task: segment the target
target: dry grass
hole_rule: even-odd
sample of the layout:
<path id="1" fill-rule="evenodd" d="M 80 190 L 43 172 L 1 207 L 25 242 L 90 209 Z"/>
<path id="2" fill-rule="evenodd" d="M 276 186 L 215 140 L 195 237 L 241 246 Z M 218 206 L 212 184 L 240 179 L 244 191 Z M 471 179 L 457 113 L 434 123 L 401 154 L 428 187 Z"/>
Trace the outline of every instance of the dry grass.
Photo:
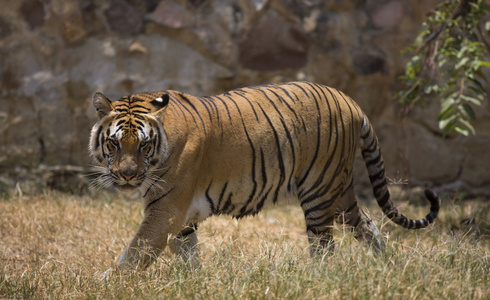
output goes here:
<path id="1" fill-rule="evenodd" d="M 101 273 L 115 262 L 141 221 L 141 211 L 139 202 L 120 199 L 109 194 L 102 194 L 95 199 L 46 191 L 43 195 L 17 197 L 11 196 L 0 199 L 0 298 L 87 298 L 236 299 L 241 298 L 264 299 L 414 299 L 490 299 L 489 272 L 488 222 L 490 209 L 485 202 L 458 202 L 446 200 L 437 223 L 428 229 L 416 232 L 395 227 L 383 219 L 378 209 L 373 205 L 370 210 L 377 223 L 382 225 L 388 244 L 387 252 L 378 257 L 369 254 L 365 245 L 358 243 L 340 227 L 336 232 L 336 251 L 324 258 L 309 259 L 303 217 L 299 207 L 289 206 L 267 210 L 256 217 L 235 221 L 228 217 L 213 217 L 201 225 L 199 230 L 201 265 L 198 270 L 193 270 L 166 251 L 153 266 L 144 272 L 110 277 L 104 281 L 99 280 Z M 427 208 L 403 205 L 402 209 L 408 216 L 423 216 Z"/>

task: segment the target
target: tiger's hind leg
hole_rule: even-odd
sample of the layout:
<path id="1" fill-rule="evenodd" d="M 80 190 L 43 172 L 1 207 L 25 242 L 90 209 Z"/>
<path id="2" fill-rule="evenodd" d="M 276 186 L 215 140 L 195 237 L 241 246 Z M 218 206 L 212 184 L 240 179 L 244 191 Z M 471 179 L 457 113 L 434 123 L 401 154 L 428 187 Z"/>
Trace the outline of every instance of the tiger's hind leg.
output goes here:
<path id="1" fill-rule="evenodd" d="M 192 224 L 185 227 L 178 235 L 173 238 L 172 242 L 169 243 L 170 249 L 177 255 L 182 258 L 185 262 L 189 264 L 195 268 L 198 266 L 199 258 L 197 246 L 197 236 L 196 232 L 197 228 L 197 225 Z"/>
<path id="2" fill-rule="evenodd" d="M 332 252 L 334 249 L 334 243 L 332 233 L 332 228 L 326 228 L 320 231 L 310 228 L 309 230 L 307 225 L 307 233 L 308 239 L 310 246 L 310 257 L 314 257 L 328 253 Z"/>
<path id="3" fill-rule="evenodd" d="M 371 219 L 359 208 L 353 187 L 351 186 L 342 197 L 342 207 L 339 208 L 337 220 L 351 227 L 357 240 L 361 240 L 367 244 L 368 246 L 373 248 L 376 254 L 383 252 L 386 246 L 380 232 L 377 227 Z"/>
<path id="4" fill-rule="evenodd" d="M 310 255 L 313 257 L 325 254 L 334 250 L 334 245 L 332 233 L 334 217 L 333 213 L 329 208 L 329 202 L 324 200 L 317 199 L 312 201 L 304 201 L 301 203 L 305 216 L 307 236 L 310 246 Z"/>

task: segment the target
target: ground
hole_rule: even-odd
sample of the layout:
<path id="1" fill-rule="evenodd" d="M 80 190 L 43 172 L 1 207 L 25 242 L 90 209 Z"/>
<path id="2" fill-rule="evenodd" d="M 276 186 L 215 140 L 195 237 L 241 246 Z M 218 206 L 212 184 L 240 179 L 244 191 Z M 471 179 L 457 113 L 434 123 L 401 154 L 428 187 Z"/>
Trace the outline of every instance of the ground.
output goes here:
<path id="1" fill-rule="evenodd" d="M 100 281 L 100 274 L 114 264 L 136 230 L 142 218 L 141 203 L 115 194 L 101 192 L 95 196 L 77 196 L 47 190 L 37 195 L 23 195 L 13 192 L 0 198 L 0 298 L 85 298 L 196 299 L 264 298 L 271 299 L 355 299 L 359 298 L 394 299 L 490 299 L 489 279 L 490 261 L 489 232 L 490 208 L 486 201 L 444 198 L 439 218 L 434 225 L 420 231 L 410 231 L 396 226 L 384 218 L 374 201 L 362 204 L 381 229 L 388 246 L 385 254 L 374 256 L 365 245 L 354 240 L 352 234 L 339 226 L 335 233 L 335 252 L 321 257 L 310 259 L 302 212 L 299 206 L 291 205 L 266 210 L 255 217 L 249 217 L 238 221 L 226 216 L 212 217 L 202 224 L 198 230 L 201 263 L 198 269 L 192 269 L 167 251 L 146 271 L 121 275 L 114 274 Z M 424 216 L 429 207 L 400 199 L 395 202 L 405 215 L 415 218 Z"/>

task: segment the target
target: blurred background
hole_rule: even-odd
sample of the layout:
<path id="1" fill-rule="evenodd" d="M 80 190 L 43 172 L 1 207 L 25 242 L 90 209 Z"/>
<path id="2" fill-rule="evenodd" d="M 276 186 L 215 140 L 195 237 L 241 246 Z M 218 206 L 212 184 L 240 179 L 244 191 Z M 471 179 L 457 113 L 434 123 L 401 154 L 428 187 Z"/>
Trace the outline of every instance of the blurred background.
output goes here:
<path id="1" fill-rule="evenodd" d="M 113 99 L 133 93 L 174 89 L 197 95 L 212 95 L 243 86 L 298 80 L 308 80 L 340 89 L 357 101 L 373 123 L 381 143 L 388 175 L 392 182 L 410 187 L 429 186 L 440 192 L 461 192 L 471 195 L 490 195 L 490 108 L 487 100 L 479 109 L 475 123 L 476 135 L 444 138 L 436 120 L 440 105 L 434 101 L 426 107 L 408 110 L 393 98 L 401 87 L 398 79 L 408 58 L 399 52 L 413 42 L 428 12 L 442 1 L 436 0 L 184 0 L 177 1 L 165 0 L 2 0 L 0 10 L 0 194 L 14 187 L 21 193 L 45 187 L 80 192 L 87 190 L 91 161 L 87 149 L 90 129 L 97 119 L 90 98 L 98 91 Z M 359 186 L 368 186 L 363 164 L 357 162 L 357 182 Z"/>

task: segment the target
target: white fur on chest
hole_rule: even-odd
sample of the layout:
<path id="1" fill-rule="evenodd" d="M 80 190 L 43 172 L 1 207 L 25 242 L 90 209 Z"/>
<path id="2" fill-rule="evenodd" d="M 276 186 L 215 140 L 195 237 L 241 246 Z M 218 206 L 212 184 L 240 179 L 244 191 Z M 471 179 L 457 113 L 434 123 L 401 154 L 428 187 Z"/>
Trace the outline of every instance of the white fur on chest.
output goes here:
<path id="1" fill-rule="evenodd" d="M 193 223 L 198 223 L 204 220 L 209 217 L 212 213 L 210 205 L 205 196 L 201 195 L 199 196 L 195 196 L 192 201 L 190 207 L 188 208 L 186 216 L 185 221 L 186 224 Z"/>

